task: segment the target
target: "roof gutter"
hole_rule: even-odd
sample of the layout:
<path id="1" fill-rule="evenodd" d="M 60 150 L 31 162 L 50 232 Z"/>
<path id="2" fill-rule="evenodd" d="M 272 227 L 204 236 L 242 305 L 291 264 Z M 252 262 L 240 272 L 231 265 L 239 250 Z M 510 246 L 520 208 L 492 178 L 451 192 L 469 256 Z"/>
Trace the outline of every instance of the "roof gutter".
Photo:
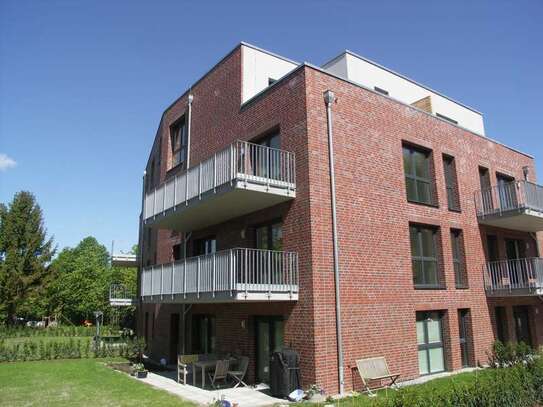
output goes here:
<path id="1" fill-rule="evenodd" d="M 327 123 L 329 158 L 329 170 L 331 198 L 332 220 L 333 253 L 334 267 L 335 293 L 336 323 L 337 350 L 338 364 L 338 371 L 339 391 L 340 395 L 344 395 L 344 374 L 343 351 L 341 320 L 340 276 L 339 269 L 339 248 L 337 228 L 336 194 L 335 189 L 335 174 L 333 143 L 332 110 L 332 104 L 336 99 L 332 91 L 328 90 L 324 93 L 324 100 L 326 104 L 327 112 Z"/>

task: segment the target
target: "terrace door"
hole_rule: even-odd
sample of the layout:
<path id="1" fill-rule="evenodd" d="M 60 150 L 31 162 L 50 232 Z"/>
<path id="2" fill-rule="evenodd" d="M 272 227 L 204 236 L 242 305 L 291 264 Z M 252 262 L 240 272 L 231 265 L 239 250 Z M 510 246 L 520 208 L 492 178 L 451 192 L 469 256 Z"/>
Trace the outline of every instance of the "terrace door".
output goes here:
<path id="1" fill-rule="evenodd" d="M 271 356 L 274 352 L 282 350 L 284 343 L 284 322 L 281 317 L 271 316 L 266 317 L 256 317 L 256 382 L 269 383 L 270 375 L 270 362 Z"/>
<path id="2" fill-rule="evenodd" d="M 497 174 L 497 180 L 498 190 L 500 205 L 501 210 L 506 210 L 515 209 L 517 206 L 517 198 L 515 180 L 514 178 L 501 174 Z"/>
<path id="3" fill-rule="evenodd" d="M 526 258 L 526 245 L 523 240 L 513 239 L 505 239 L 506 247 L 506 254 L 509 261 L 508 264 L 510 275 L 510 282 L 513 287 L 522 288 L 527 287 L 528 279 L 526 265 L 527 264 L 519 260 Z"/>
<path id="4" fill-rule="evenodd" d="M 178 353 L 179 337 L 179 322 L 180 316 L 176 313 L 170 315 L 170 338 L 169 361 L 170 364 L 176 364 L 177 357 Z"/>
<path id="5" fill-rule="evenodd" d="M 513 308 L 515 326 L 515 330 L 517 339 L 517 343 L 523 342 L 528 345 L 532 347 L 531 331 L 530 327 L 529 314 L 529 308 L 526 306 L 518 306 Z"/>

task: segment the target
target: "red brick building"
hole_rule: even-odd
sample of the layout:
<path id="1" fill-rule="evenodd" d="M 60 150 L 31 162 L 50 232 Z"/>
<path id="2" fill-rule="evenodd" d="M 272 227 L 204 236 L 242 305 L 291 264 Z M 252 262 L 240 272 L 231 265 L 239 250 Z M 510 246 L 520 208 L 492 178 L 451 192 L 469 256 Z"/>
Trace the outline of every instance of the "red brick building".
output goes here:
<path id="1" fill-rule="evenodd" d="M 361 388 L 354 368 L 356 359 L 385 355 L 391 370 L 401 373 L 401 380 L 486 363 L 488 350 L 496 338 L 543 346 L 543 267 L 537 233 L 543 230 L 543 188 L 535 184 L 534 158 L 484 136 L 482 114 L 405 77 L 347 51 L 322 67 L 296 63 L 242 42 L 163 112 L 146 169 L 142 207 L 139 333 L 146 338 L 153 358 L 174 361 L 177 354 L 236 352 L 250 357 L 249 381 L 268 381 L 270 352 L 287 345 L 301 353 L 301 375 L 305 386 L 316 382 L 330 393 L 340 392 L 340 361 L 346 390 Z M 334 262 L 334 244 L 337 248 L 337 267 Z"/>

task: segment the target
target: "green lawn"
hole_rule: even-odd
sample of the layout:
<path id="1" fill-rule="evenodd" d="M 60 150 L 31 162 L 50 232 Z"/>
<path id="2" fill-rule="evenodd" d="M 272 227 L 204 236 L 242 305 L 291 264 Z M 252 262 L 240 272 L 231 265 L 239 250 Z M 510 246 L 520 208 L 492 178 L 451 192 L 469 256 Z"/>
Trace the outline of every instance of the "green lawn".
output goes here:
<path id="1" fill-rule="evenodd" d="M 138 406 L 144 405 L 189 407 L 193 405 L 165 392 L 153 388 L 130 377 L 123 373 L 115 371 L 105 365 L 106 361 L 99 359 L 83 359 L 79 360 L 65 360 L 5 363 L 0 364 L 0 405 L 5 406 Z"/>

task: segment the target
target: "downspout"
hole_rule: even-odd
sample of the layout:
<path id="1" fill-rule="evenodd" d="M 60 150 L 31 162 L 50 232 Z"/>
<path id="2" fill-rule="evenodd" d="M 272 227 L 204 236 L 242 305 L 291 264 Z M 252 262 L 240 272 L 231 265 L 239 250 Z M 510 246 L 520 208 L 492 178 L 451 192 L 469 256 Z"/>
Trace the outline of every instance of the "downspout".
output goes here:
<path id="1" fill-rule="evenodd" d="M 190 161 L 191 139 L 191 124 L 192 106 L 193 98 L 194 98 L 192 94 L 188 95 L 187 117 L 187 144 L 186 165 L 186 169 L 188 170 L 190 166 Z"/>
<path id="2" fill-rule="evenodd" d="M 336 325 L 337 348 L 338 360 L 338 375 L 340 395 L 344 394 L 344 374 L 343 351 L 341 321 L 341 308 L 340 285 L 339 260 L 339 248 L 337 228 L 336 196 L 335 187 L 335 176 L 333 144 L 332 117 L 332 103 L 336 100 L 333 92 L 328 90 L 323 94 L 327 109 L 327 128 L 328 132 L 329 164 L 330 187 L 331 195 L 332 221 L 333 249 L 334 267 L 335 291 Z"/>
<path id="3" fill-rule="evenodd" d="M 142 290 L 141 283 L 141 279 L 143 271 L 143 255 L 144 229 L 145 207 L 145 192 L 146 174 L 146 170 L 144 170 L 142 178 L 142 194 L 141 209 L 139 229 L 138 255 L 139 270 L 138 277 L 137 286 L 138 284 L 137 291 L 138 295 L 137 302 L 139 306 L 140 314 L 138 319 L 142 320 L 141 319 L 142 313 L 142 298 L 141 294 Z"/>

